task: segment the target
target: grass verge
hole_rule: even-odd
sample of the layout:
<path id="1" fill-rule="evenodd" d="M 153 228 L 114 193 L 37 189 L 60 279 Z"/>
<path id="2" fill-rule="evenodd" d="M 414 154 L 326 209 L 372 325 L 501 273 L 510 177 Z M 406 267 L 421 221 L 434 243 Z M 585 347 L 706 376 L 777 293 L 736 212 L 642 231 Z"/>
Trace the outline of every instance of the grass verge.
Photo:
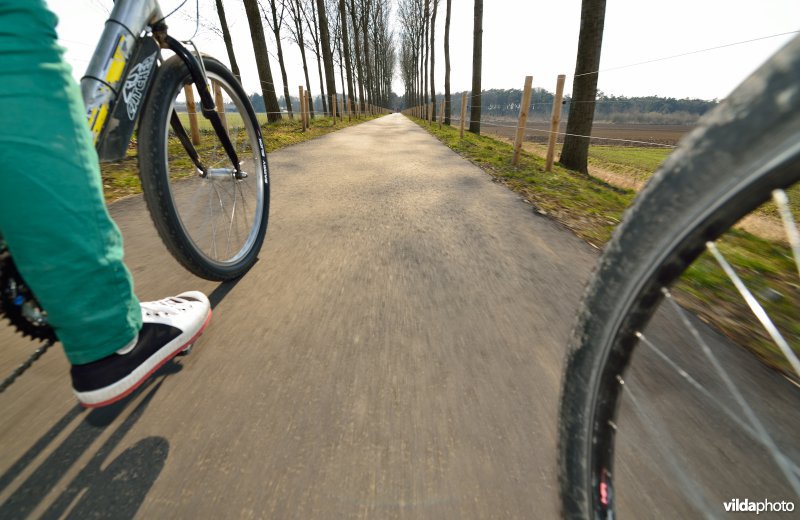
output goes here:
<path id="1" fill-rule="evenodd" d="M 303 133 L 299 119 L 283 120 L 276 123 L 262 123 L 261 127 L 267 154 L 281 148 L 302 142 L 376 118 L 381 116 L 369 116 L 351 121 L 337 121 L 334 126 L 330 117 L 316 117 L 307 131 Z M 130 146 L 126 157 L 121 161 L 113 163 L 105 163 L 101 165 L 101 173 L 104 190 L 105 199 L 107 203 L 129 195 L 141 193 L 141 185 L 139 179 L 136 143 L 134 139 Z M 170 147 L 180 147 L 179 143 L 170 143 Z"/>
<path id="2" fill-rule="evenodd" d="M 464 138 L 460 138 L 458 130 L 446 126 L 441 129 L 422 120 L 411 119 L 452 149 L 489 173 L 496 179 L 575 232 L 578 236 L 599 247 L 606 243 L 627 206 L 633 201 L 634 192 L 613 187 L 600 180 L 554 165 L 552 173 L 544 172 L 544 158 L 522 150 L 519 166 L 511 166 L 513 147 L 509 143 L 485 136 L 479 136 L 466 132 Z M 732 229 L 718 241 L 719 248 L 766 310 L 795 352 L 800 353 L 800 288 L 797 284 L 797 270 L 790 250 L 784 245 L 762 239 L 742 230 Z M 737 343 L 747 348 L 766 363 L 796 380 L 789 363 L 766 333 L 732 283 L 709 254 L 704 254 L 682 275 L 673 292 L 680 303 Z M 645 148 L 615 150 L 610 147 L 593 147 L 593 159 L 604 168 L 635 175 L 646 180 L 668 154 L 665 150 Z M 796 203 L 800 198 L 800 187 L 795 186 L 788 194 Z M 756 211 L 769 215 L 775 211 L 771 202 Z"/>

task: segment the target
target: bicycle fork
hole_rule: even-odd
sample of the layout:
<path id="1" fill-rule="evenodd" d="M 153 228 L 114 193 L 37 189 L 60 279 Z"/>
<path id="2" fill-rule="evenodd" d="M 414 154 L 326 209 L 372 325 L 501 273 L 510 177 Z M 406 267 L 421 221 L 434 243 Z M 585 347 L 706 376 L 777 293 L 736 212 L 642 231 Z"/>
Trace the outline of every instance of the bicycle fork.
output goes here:
<path id="1" fill-rule="evenodd" d="M 238 156 L 219 114 L 213 98 L 209 90 L 205 75 L 199 61 L 200 57 L 196 58 L 190 51 L 174 38 L 163 33 L 158 33 L 154 31 L 154 35 L 160 42 L 179 56 L 186 65 L 197 88 L 200 97 L 202 114 L 209 120 L 233 166 L 233 174 L 238 181 L 247 176 L 241 169 Z M 186 151 L 195 165 L 204 177 L 219 173 L 205 167 L 202 163 L 196 150 L 174 110 L 169 121 L 172 127 Z M 223 105 L 219 110 L 225 110 Z"/>

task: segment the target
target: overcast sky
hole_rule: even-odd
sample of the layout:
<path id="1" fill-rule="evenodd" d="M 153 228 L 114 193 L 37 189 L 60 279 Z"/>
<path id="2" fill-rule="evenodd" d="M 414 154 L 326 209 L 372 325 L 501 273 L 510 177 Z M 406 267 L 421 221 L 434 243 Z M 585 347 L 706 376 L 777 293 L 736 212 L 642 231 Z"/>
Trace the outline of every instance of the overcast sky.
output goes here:
<path id="1" fill-rule="evenodd" d="M 791 35 L 777 37 L 652 63 L 623 68 L 618 67 L 776 34 L 800 30 L 800 0 L 673 0 L 662 2 L 635 0 L 608 0 L 598 88 L 608 94 L 632 96 L 649 95 L 711 99 L 724 97 L 762 62 L 789 40 Z M 554 91 L 557 74 L 567 74 L 566 94 L 571 91 L 571 76 L 574 71 L 580 15 L 580 0 L 484 0 L 483 72 L 482 88 L 522 88 L 525 75 L 532 75 L 534 86 Z M 47 0 L 49 6 L 60 18 L 59 35 L 77 79 L 83 74 L 112 4 L 112 0 Z M 471 89 L 473 0 L 452 0 L 451 41 L 451 91 Z M 259 89 L 249 30 L 241 0 L 224 0 L 245 87 L 249 93 Z M 190 37 L 194 31 L 195 0 L 188 0 L 185 6 L 168 20 L 171 34 L 179 39 Z M 283 43 L 291 95 L 297 95 L 297 88 L 303 81 L 299 49 L 288 41 Z M 441 0 L 436 31 L 436 91 L 443 91 L 444 65 L 443 43 L 445 0 Z M 222 38 L 202 27 L 195 41 L 202 51 L 228 62 Z M 217 21 L 213 0 L 200 0 L 201 18 Z M 276 58 L 271 61 L 274 80 L 282 93 L 280 71 Z M 180 0 L 161 0 L 164 13 L 181 4 Z M 312 92 L 317 95 L 319 82 L 315 64 L 311 74 Z M 398 76 L 394 84 L 395 92 L 402 94 L 403 86 Z M 274 55 L 275 46 L 269 39 L 268 46 Z M 337 90 L 341 92 L 337 70 Z"/>

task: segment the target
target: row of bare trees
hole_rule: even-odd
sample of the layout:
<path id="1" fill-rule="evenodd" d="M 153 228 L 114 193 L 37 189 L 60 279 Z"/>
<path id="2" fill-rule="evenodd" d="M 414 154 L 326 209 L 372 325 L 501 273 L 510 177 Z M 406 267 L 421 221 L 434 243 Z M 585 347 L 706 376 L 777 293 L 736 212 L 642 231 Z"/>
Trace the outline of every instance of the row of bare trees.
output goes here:
<path id="1" fill-rule="evenodd" d="M 570 111 L 560 162 L 567 168 L 588 173 L 588 149 L 594 116 L 605 13 L 606 0 L 582 0 L 581 21 L 572 98 L 580 100 Z M 399 65 L 405 88 L 405 107 L 422 107 L 423 118 L 432 119 L 428 111 L 435 110 L 436 93 L 435 88 L 435 27 L 439 0 L 399 0 L 398 14 L 401 25 Z M 480 134 L 481 106 L 482 30 L 483 0 L 474 0 L 472 86 L 470 104 L 470 132 Z M 444 40 L 445 66 L 444 124 L 449 125 L 451 111 L 449 38 L 451 7 L 451 0 L 445 0 L 447 5 Z"/>
<path id="2" fill-rule="evenodd" d="M 399 0 L 398 16 L 402 29 L 399 60 L 400 72 L 405 88 L 404 104 L 408 107 L 415 106 L 424 106 L 426 110 L 436 110 L 427 104 L 436 100 L 435 76 L 436 24 L 440 0 Z M 474 7 L 473 70 L 473 92 L 470 131 L 480 134 L 480 112 L 483 0 L 475 0 Z M 444 41 L 445 77 L 444 81 L 445 99 L 445 124 L 450 124 L 451 99 L 450 88 L 450 34 L 451 0 L 445 0 L 446 6 Z"/>
<path id="3" fill-rule="evenodd" d="M 362 111 L 367 105 L 390 106 L 392 98 L 392 81 L 397 65 L 405 88 L 404 106 L 428 106 L 436 97 L 435 61 L 436 57 L 436 23 L 441 3 L 445 3 L 444 56 L 445 123 L 450 124 L 451 103 L 450 88 L 450 34 L 451 0 L 397 0 L 397 17 L 401 26 L 399 54 L 396 50 L 391 20 L 392 0 L 243 0 L 249 24 L 263 96 L 270 122 L 281 118 L 262 20 L 266 22 L 274 38 L 283 86 L 283 92 L 289 117 L 293 116 L 282 42 L 289 41 L 299 49 L 302 60 L 306 93 L 311 97 L 312 89 L 307 50 L 316 60 L 322 110 L 329 115 L 334 108 L 327 103 L 336 93 L 336 71 L 338 67 L 340 82 L 349 99 L 359 101 Z M 581 28 L 573 87 L 573 99 L 587 100 L 571 110 L 560 163 L 575 170 L 586 171 L 589 139 L 593 120 L 600 53 L 602 41 L 605 0 L 582 0 Z M 483 0 L 474 0 L 473 50 L 470 131 L 480 134 Z M 222 0 L 215 0 L 222 34 L 234 74 L 239 75 Z"/>
<path id="4" fill-rule="evenodd" d="M 341 88 L 351 101 L 360 103 L 362 112 L 369 105 L 386 107 L 390 104 L 392 79 L 395 73 L 396 55 L 391 20 L 391 0 L 242 0 L 248 22 L 262 94 L 270 123 L 281 119 L 281 111 L 270 62 L 270 51 L 265 33 L 265 27 L 271 32 L 280 71 L 287 114 L 292 119 L 293 114 L 285 56 L 293 47 L 299 50 L 303 68 L 305 90 L 312 100 L 317 85 L 312 86 L 309 62 L 316 58 L 319 94 L 324 114 L 331 114 L 334 108 L 328 101 L 337 94 L 336 73 L 338 69 Z M 230 34 L 223 0 L 215 0 L 219 21 L 219 30 L 224 40 L 232 71 L 240 79 L 239 68 Z M 226 0 L 229 8 L 232 1 Z"/>
<path id="5" fill-rule="evenodd" d="M 435 99 L 435 23 L 438 11 L 439 0 L 400 0 L 398 7 L 398 17 L 403 29 L 401 36 L 399 62 L 401 75 L 405 89 L 404 104 L 407 106 L 428 105 L 429 91 L 431 99 Z M 445 52 L 446 70 L 445 89 L 449 91 L 449 16 L 451 0 L 446 0 L 448 13 L 446 23 Z"/>

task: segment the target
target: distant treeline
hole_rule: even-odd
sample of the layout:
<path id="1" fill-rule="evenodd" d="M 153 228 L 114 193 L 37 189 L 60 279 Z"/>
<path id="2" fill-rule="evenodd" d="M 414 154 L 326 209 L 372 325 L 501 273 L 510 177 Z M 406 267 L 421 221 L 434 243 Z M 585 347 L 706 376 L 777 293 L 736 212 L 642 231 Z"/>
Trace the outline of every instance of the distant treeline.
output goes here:
<path id="1" fill-rule="evenodd" d="M 266 112 L 265 104 L 261 94 L 254 93 L 249 96 L 249 98 L 254 108 L 257 113 L 262 113 Z M 315 96 L 313 100 L 313 108 L 316 113 L 323 113 L 323 105 L 320 96 Z M 299 112 L 299 97 L 294 96 L 290 96 L 290 98 L 294 112 Z M 397 95 L 392 91 L 389 95 L 392 102 L 391 106 L 397 106 L 399 99 Z M 279 105 L 282 111 L 286 111 L 285 98 L 279 98 Z M 339 99 L 341 99 L 341 92 L 339 95 Z M 352 109 L 355 110 L 354 106 Z"/>
<path id="2" fill-rule="evenodd" d="M 602 91 L 598 91 L 595 109 L 595 122 L 669 124 L 692 124 L 702 115 L 719 102 L 712 100 L 664 98 L 655 96 L 639 97 L 611 96 L 605 95 Z M 485 117 L 518 117 L 523 92 L 519 89 L 492 89 L 482 91 L 482 112 Z M 544 89 L 536 88 L 532 90 L 529 120 L 540 121 L 550 120 L 554 94 Z M 452 94 L 452 115 L 459 118 L 462 92 Z M 569 96 L 565 96 L 562 111 L 562 121 L 567 119 L 572 100 Z M 437 94 L 437 104 L 443 99 L 443 94 Z M 470 102 L 470 93 L 466 92 L 468 103 Z"/>
<path id="3" fill-rule="evenodd" d="M 595 109 L 595 121 L 611 123 L 670 124 L 693 125 L 699 117 L 717 104 L 718 100 L 681 99 L 652 96 L 640 97 L 610 96 L 598 91 Z M 485 118 L 499 117 L 516 119 L 519 114 L 522 93 L 521 89 L 491 89 L 482 92 L 482 113 Z M 546 121 L 550 119 L 554 94 L 544 89 L 538 88 L 532 90 L 530 110 L 528 117 L 530 121 Z M 451 116 L 459 118 L 462 92 L 452 93 Z M 262 113 L 266 110 L 262 95 L 253 93 L 249 97 L 257 113 Z M 572 101 L 570 97 L 565 96 L 562 109 L 562 121 L 566 121 Z M 391 92 L 392 108 L 403 110 L 402 99 Z M 323 110 L 321 98 L 317 95 L 314 99 L 314 110 L 320 114 Z M 291 97 L 294 112 L 299 110 L 299 101 L 297 97 Z M 437 94 L 436 114 L 438 115 L 443 94 Z M 280 99 L 280 108 L 286 110 L 284 100 Z M 185 110 L 184 106 L 178 106 L 179 111 Z M 471 93 L 467 92 L 468 105 Z"/>

